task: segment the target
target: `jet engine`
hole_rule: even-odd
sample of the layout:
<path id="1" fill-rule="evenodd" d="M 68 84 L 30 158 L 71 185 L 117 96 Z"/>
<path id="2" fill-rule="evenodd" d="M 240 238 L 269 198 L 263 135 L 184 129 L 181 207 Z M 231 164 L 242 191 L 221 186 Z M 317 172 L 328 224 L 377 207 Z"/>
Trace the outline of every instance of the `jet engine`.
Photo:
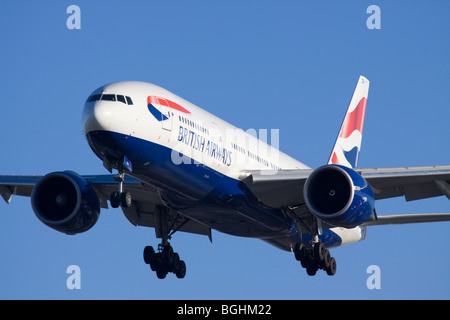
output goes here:
<path id="1" fill-rule="evenodd" d="M 373 192 L 367 182 L 358 173 L 351 169 L 343 166 L 333 164 L 321 167 L 313 171 L 306 181 L 304 189 L 304 198 L 307 206 L 311 213 L 325 222 L 334 226 L 350 228 L 355 227 L 369 220 L 374 214 L 374 210 L 375 200 Z"/>
<path id="2" fill-rule="evenodd" d="M 75 234 L 87 231 L 97 222 L 100 212 L 100 202 L 94 189 L 80 176 L 77 173 L 69 171 L 51 173 L 45 176 L 34 186 L 31 196 L 31 201 L 32 207 L 37 217 L 46 225 L 58 231 L 68 234 Z"/>

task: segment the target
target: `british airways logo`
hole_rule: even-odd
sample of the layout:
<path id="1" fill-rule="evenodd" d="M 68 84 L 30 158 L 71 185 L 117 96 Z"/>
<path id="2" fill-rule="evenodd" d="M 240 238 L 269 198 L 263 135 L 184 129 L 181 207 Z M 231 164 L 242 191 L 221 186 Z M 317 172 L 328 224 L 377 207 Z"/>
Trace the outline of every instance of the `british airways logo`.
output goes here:
<path id="1" fill-rule="evenodd" d="M 221 162 L 227 166 L 231 166 L 232 156 L 232 151 L 213 141 L 194 131 L 184 127 L 180 125 L 179 128 L 178 141 L 183 143 L 188 146 L 192 148 L 192 150 L 198 151 L 206 155 L 211 158 Z"/>
<path id="2" fill-rule="evenodd" d="M 161 97 L 155 96 L 148 96 L 147 101 L 148 108 L 151 114 L 159 121 L 164 121 L 168 119 L 168 115 L 161 112 L 161 107 L 165 107 L 179 111 L 183 113 L 190 114 L 190 111 L 189 111 L 180 105 L 170 100 Z M 160 106 L 158 107 L 155 106 Z"/>
<path id="3" fill-rule="evenodd" d="M 348 112 L 346 116 L 339 135 L 337 144 L 340 150 L 334 150 L 331 159 L 331 163 L 336 164 L 350 165 L 352 168 L 356 167 L 358 160 L 359 150 L 361 143 L 367 100 L 368 99 L 363 96 L 353 111 Z"/>

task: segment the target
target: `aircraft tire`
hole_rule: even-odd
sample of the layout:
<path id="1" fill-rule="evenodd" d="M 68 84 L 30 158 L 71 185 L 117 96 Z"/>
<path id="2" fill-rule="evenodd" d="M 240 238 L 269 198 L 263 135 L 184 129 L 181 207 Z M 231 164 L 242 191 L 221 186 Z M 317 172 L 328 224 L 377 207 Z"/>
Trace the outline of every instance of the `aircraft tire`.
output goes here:
<path id="1" fill-rule="evenodd" d="M 311 276 L 315 276 L 318 270 L 318 267 L 313 265 L 311 265 L 306 268 L 306 270 L 308 275 Z"/>
<path id="2" fill-rule="evenodd" d="M 124 192 L 120 194 L 120 205 L 124 208 L 130 208 L 132 203 L 132 198 L 130 193 L 128 192 Z"/>
<path id="3" fill-rule="evenodd" d="M 316 263 L 320 265 L 323 261 L 325 256 L 325 247 L 322 242 L 319 242 L 314 245 L 314 255 L 316 262 Z"/>
<path id="4" fill-rule="evenodd" d="M 158 279 L 165 279 L 167 275 L 167 272 L 162 270 L 156 270 L 156 274 Z"/>
<path id="5" fill-rule="evenodd" d="M 319 266 L 321 269 L 325 269 L 329 267 L 331 262 L 331 255 L 329 251 L 330 250 L 325 249 L 324 254 L 323 260 L 320 262 Z"/>
<path id="6" fill-rule="evenodd" d="M 143 255 L 144 261 L 147 264 L 151 264 L 156 258 L 156 254 L 152 246 L 146 246 L 144 249 Z"/>
<path id="7" fill-rule="evenodd" d="M 331 257 L 330 262 L 330 266 L 325 269 L 326 273 L 330 276 L 332 276 L 336 273 L 337 267 L 336 261 L 335 258 Z"/>
<path id="8" fill-rule="evenodd" d="M 117 192 L 112 192 L 110 196 L 110 203 L 112 208 L 118 208 L 120 206 L 121 200 L 120 194 Z"/>
<path id="9" fill-rule="evenodd" d="M 177 278 L 181 279 L 185 277 L 186 271 L 186 265 L 184 261 L 182 260 L 180 260 L 180 265 L 178 269 L 175 274 L 176 274 Z"/>
<path id="10" fill-rule="evenodd" d="M 171 265 L 173 263 L 174 257 L 174 253 L 173 249 L 170 245 L 166 245 L 168 246 L 165 246 L 162 252 L 162 258 L 163 262 L 167 265 Z"/>

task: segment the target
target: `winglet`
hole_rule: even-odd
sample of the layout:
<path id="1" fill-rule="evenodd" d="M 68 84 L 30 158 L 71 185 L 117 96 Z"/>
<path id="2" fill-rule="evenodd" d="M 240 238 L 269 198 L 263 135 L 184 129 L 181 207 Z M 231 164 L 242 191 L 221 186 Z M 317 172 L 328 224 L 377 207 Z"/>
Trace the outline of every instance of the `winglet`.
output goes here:
<path id="1" fill-rule="evenodd" d="M 360 152 L 365 114 L 370 81 L 362 76 L 360 76 L 351 100 L 345 117 L 341 127 L 340 131 L 329 159 L 328 164 L 339 164 L 350 168 L 354 168 L 357 166 L 359 153 Z"/>

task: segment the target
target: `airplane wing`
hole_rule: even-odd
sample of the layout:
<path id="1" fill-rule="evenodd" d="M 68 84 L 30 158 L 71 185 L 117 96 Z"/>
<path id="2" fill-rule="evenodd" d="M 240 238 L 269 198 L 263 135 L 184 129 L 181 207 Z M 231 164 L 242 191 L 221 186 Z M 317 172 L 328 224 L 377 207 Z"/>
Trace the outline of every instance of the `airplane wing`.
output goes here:
<path id="1" fill-rule="evenodd" d="M 163 206 L 157 190 L 143 183 L 138 180 L 126 175 L 124 183 L 124 188 L 133 194 L 133 205 L 129 208 L 122 208 L 125 216 L 133 225 L 138 226 L 155 227 L 155 223 L 157 212 L 157 206 Z M 44 176 L 32 175 L 25 176 L 15 175 L 0 175 L 0 194 L 5 201 L 9 204 L 13 195 L 30 197 L 34 186 Z M 115 179 L 115 175 L 111 174 L 109 175 L 86 175 L 82 176 L 95 190 L 99 198 L 102 208 L 108 208 L 108 201 L 112 192 L 117 191 L 118 183 Z M 210 228 L 199 223 L 188 219 L 178 214 L 176 211 L 170 210 L 168 213 L 168 219 L 173 230 L 204 235 L 206 235 L 211 238 L 211 232 Z"/>
<path id="2" fill-rule="evenodd" d="M 409 201 L 445 195 L 450 201 L 450 165 L 436 166 L 404 167 L 353 169 L 367 181 L 374 193 L 375 200 L 402 196 Z M 296 170 L 262 171 L 258 170 L 242 172 L 241 181 L 260 201 L 269 206 L 279 208 L 294 207 L 304 205 L 303 190 L 306 180 L 314 169 L 300 169 Z M 377 220 L 368 222 L 364 225 L 374 225 L 408 223 L 442 221 L 450 221 L 450 214 L 427 214 L 378 216 Z"/>

